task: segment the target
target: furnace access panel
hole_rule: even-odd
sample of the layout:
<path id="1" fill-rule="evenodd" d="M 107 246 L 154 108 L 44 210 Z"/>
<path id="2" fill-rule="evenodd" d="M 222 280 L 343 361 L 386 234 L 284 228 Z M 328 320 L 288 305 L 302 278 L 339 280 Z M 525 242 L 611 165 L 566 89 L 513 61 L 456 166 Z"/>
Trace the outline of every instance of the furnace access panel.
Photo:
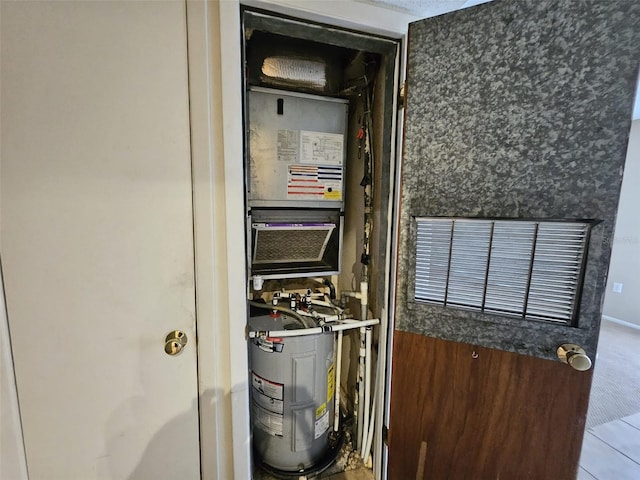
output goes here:
<path id="1" fill-rule="evenodd" d="M 348 100 L 255 87 L 250 89 L 248 98 L 249 128 L 248 198 L 250 208 L 261 207 L 311 208 L 315 207 L 343 209 L 346 148 L 345 137 L 347 125 Z"/>

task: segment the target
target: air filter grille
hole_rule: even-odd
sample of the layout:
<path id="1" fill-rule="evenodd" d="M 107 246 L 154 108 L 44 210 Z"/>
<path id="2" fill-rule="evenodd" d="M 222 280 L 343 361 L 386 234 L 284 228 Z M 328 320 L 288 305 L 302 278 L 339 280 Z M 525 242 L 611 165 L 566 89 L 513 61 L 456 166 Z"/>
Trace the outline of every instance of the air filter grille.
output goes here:
<path id="1" fill-rule="evenodd" d="M 335 224 L 252 224 L 255 232 L 253 264 L 311 262 L 319 261 L 323 258 L 328 241 L 335 227 Z"/>

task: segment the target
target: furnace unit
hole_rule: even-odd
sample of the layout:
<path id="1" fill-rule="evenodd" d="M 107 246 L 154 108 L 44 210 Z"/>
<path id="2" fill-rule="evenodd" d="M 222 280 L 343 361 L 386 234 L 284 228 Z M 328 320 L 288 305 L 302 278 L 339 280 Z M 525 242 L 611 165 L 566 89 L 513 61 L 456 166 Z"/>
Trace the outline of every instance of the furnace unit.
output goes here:
<path id="1" fill-rule="evenodd" d="M 348 100 L 255 87 L 250 89 L 248 96 L 248 116 L 249 122 L 247 179 L 248 195 L 248 244 L 250 275 L 265 278 L 288 278 L 339 274 L 343 224 L 346 147 L 345 141 L 348 109 Z"/>

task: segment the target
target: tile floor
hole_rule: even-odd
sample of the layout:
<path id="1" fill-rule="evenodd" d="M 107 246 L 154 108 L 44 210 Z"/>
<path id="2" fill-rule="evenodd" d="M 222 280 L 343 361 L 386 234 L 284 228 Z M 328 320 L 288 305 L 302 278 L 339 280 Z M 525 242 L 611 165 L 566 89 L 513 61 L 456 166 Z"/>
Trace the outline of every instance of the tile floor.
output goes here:
<path id="1" fill-rule="evenodd" d="M 640 413 L 629 416 L 587 429 L 585 433 L 579 471 L 578 480 L 640 480 Z"/>

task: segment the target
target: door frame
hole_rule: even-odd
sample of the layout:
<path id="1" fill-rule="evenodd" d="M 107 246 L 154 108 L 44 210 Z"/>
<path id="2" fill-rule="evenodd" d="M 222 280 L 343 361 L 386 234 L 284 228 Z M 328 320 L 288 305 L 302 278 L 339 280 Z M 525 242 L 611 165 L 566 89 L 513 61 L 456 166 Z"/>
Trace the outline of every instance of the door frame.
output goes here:
<path id="1" fill-rule="evenodd" d="M 0 379 L 2 392 L 2 421 L 3 429 L 2 438 L 10 441 L 3 443 L 0 453 L 0 474 L 7 471 L 17 480 L 28 480 L 28 475 L 25 449 L 15 375 L 11 342 L 4 290 L 4 278 L 2 272 L 2 262 L 0 257 L 0 369 L 1 375 Z"/>
<path id="2" fill-rule="evenodd" d="M 251 461 L 245 333 L 244 224 L 236 220 L 243 217 L 244 188 L 242 116 L 240 14 L 241 5 L 367 33 L 383 35 L 400 40 L 404 49 L 401 55 L 399 78 L 403 79 L 406 63 L 406 39 L 408 24 L 418 18 L 402 13 L 349 0 L 340 1 L 340 10 L 333 8 L 336 2 L 317 0 L 187 0 L 194 204 L 194 221 L 199 349 L 198 354 L 200 393 L 215 387 L 225 392 L 216 398 L 216 405 L 200 405 L 202 478 L 251 478 Z M 395 246 L 392 247 L 391 286 L 395 283 Z M 398 139 L 402 136 L 403 121 L 400 114 L 397 129 Z M 389 318 L 393 322 L 393 297 L 389 305 Z M 389 401 L 385 398 L 385 425 Z M 398 161 L 397 182 L 401 165 Z"/>
<path id="3" fill-rule="evenodd" d="M 247 370 L 248 366 L 245 336 L 246 303 L 244 223 L 236 220 L 243 218 L 244 193 L 241 58 L 241 5 L 268 10 L 272 12 L 400 40 L 404 47 L 409 22 L 419 19 L 410 15 L 349 0 L 340 1 L 339 14 L 332 3 L 315 0 L 187 0 L 187 29 L 189 58 L 190 106 L 193 183 L 196 301 L 198 324 L 198 370 L 200 401 L 201 463 L 203 479 L 226 478 L 251 479 L 251 448 Z M 399 79 L 404 77 L 405 54 L 401 52 Z M 401 131 L 397 129 L 397 138 L 401 138 Z"/>

